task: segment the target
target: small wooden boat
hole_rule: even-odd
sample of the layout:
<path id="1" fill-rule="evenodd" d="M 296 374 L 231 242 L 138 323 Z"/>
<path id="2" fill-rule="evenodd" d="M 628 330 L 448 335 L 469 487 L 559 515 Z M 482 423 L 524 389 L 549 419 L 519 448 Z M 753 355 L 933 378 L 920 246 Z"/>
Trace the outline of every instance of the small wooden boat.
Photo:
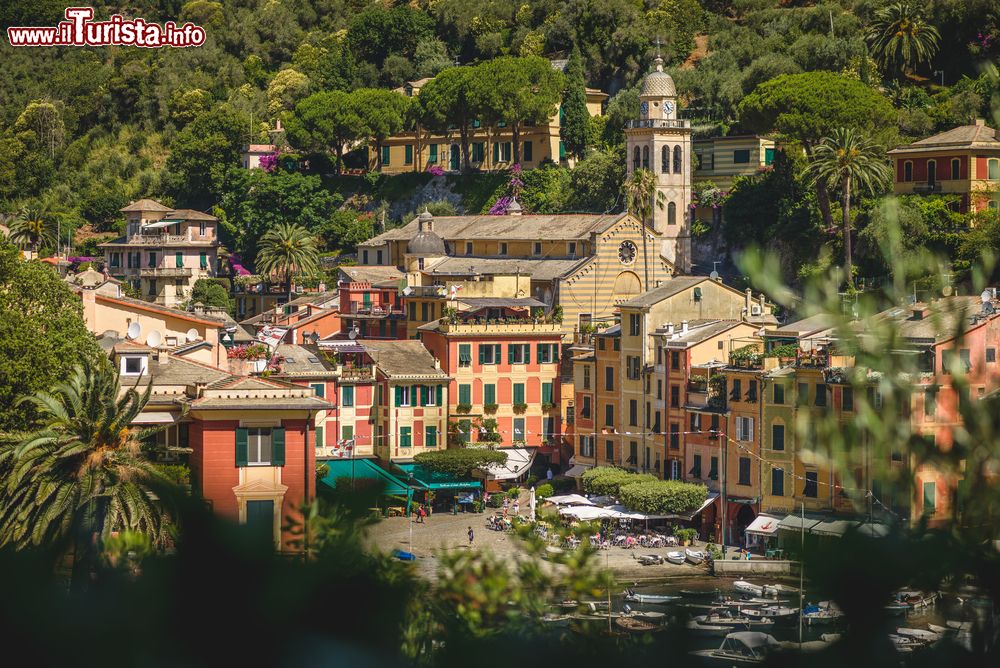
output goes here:
<path id="1" fill-rule="evenodd" d="M 669 563 L 677 565 L 682 565 L 686 560 L 686 556 L 684 552 L 678 551 L 671 551 L 666 554 L 666 559 Z"/>
<path id="2" fill-rule="evenodd" d="M 630 589 L 624 590 L 624 597 L 626 601 L 648 604 L 668 604 L 681 599 L 679 596 L 667 595 L 645 594 L 639 594 Z"/>
<path id="3" fill-rule="evenodd" d="M 700 565 L 705 559 L 707 555 L 704 551 L 687 549 L 685 551 L 686 560 L 693 565 Z"/>
<path id="4" fill-rule="evenodd" d="M 615 624 L 620 628 L 629 633 L 650 633 L 662 630 L 662 625 L 648 620 L 639 618 L 636 616 L 628 616 L 622 615 L 615 620 Z"/>

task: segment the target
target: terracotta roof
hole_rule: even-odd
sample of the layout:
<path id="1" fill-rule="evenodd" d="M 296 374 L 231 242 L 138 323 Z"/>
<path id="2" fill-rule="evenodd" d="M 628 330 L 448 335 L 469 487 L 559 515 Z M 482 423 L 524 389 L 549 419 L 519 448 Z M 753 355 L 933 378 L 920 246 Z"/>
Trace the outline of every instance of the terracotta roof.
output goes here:
<path id="1" fill-rule="evenodd" d="M 175 209 L 168 212 L 164 219 L 194 220 L 217 221 L 217 218 L 207 213 L 189 209 Z"/>
<path id="2" fill-rule="evenodd" d="M 465 239 L 516 240 L 575 240 L 588 239 L 592 233 L 601 233 L 627 215 L 623 213 L 610 214 L 547 214 L 444 216 L 434 217 L 434 231 L 445 241 Z M 387 231 L 358 245 L 362 247 L 378 246 L 390 241 L 408 241 L 418 234 L 418 222 L 416 217 L 405 226 Z"/>
<path id="3" fill-rule="evenodd" d="M 369 282 L 375 285 L 386 282 L 397 282 L 405 276 L 399 269 L 394 266 L 382 265 L 359 265 L 355 266 L 343 266 L 339 267 L 339 271 L 347 281 L 354 282 Z"/>
<path id="4" fill-rule="evenodd" d="M 319 350 L 317 346 L 309 345 L 298 345 L 282 344 L 277 346 L 276 353 L 284 358 L 280 365 L 281 367 L 280 376 L 299 377 L 330 377 L 335 375 L 334 369 L 335 365 L 329 362 L 323 352 Z"/>
<path id="5" fill-rule="evenodd" d="M 447 375 L 439 368 L 435 366 L 435 361 L 433 357 L 420 341 L 412 340 L 372 341 L 357 341 L 364 347 L 375 362 L 379 370 L 390 378 L 424 377 L 446 379 Z"/>
<path id="6" fill-rule="evenodd" d="M 96 300 L 113 303 L 170 316 L 196 323 L 219 327 L 225 324 L 225 320 L 205 315 L 195 315 L 185 311 L 164 306 L 141 300 L 123 296 L 117 297 L 111 297 L 97 293 Z"/>
<path id="7" fill-rule="evenodd" d="M 582 265 L 590 261 L 590 258 L 574 259 L 522 259 L 488 258 L 461 256 L 448 257 L 422 272 L 429 276 L 443 276 L 448 275 L 467 276 L 476 274 L 483 275 L 509 275 L 519 273 L 536 281 L 549 281 L 569 275 Z"/>
<path id="8" fill-rule="evenodd" d="M 191 402 L 191 408 L 197 410 L 327 410 L 334 406 L 322 399 L 314 397 L 286 397 L 262 399 L 258 398 L 224 398 L 204 397 Z"/>
<path id="9" fill-rule="evenodd" d="M 167 212 L 172 210 L 168 207 L 152 199 L 139 199 L 120 209 L 121 212 L 143 212 L 147 211 L 162 212 Z"/>
<path id="10" fill-rule="evenodd" d="M 958 127 L 889 151 L 890 154 L 930 149 L 936 147 L 990 147 L 1000 149 L 1000 140 L 995 129 L 985 125 L 973 124 Z"/>

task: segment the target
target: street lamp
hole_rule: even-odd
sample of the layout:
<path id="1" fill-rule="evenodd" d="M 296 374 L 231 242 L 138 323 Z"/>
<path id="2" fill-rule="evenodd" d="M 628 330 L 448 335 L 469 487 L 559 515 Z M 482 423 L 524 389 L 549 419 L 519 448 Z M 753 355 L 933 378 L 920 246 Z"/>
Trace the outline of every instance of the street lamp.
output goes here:
<path id="1" fill-rule="evenodd" d="M 932 73 L 935 75 L 939 75 L 940 77 L 940 84 L 943 88 L 944 86 L 944 70 L 936 70 Z"/>

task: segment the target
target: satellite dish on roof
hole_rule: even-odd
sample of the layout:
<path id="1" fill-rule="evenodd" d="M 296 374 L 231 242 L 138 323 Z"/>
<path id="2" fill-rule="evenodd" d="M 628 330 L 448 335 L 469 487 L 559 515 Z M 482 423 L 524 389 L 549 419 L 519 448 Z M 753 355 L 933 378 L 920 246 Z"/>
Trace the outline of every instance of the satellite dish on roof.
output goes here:
<path id="1" fill-rule="evenodd" d="M 718 279 L 719 277 L 719 273 L 714 270 L 710 273 L 709 277 L 714 280 Z"/>
<path id="2" fill-rule="evenodd" d="M 190 328 L 186 333 L 186 340 L 189 342 L 194 342 L 199 338 L 197 330 L 194 328 Z"/>
<path id="3" fill-rule="evenodd" d="M 147 335 L 146 343 L 149 347 L 153 348 L 157 348 L 161 343 L 163 338 L 161 332 L 154 330 Z"/>
<path id="4" fill-rule="evenodd" d="M 136 339 L 140 335 L 141 331 L 141 325 L 137 322 L 132 322 L 128 327 L 126 337 L 131 340 Z"/>

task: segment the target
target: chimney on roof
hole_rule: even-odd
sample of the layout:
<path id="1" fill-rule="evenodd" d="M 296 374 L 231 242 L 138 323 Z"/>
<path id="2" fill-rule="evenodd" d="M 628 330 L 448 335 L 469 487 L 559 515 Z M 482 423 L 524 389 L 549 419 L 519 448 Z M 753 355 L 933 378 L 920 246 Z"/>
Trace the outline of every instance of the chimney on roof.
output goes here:
<path id="1" fill-rule="evenodd" d="M 668 322 L 666 326 L 667 334 L 668 336 L 672 336 L 674 333 L 674 325 L 672 322 Z"/>
<path id="2" fill-rule="evenodd" d="M 688 332 L 688 322 L 687 320 L 683 320 L 681 324 L 681 333 L 683 334 L 687 334 Z"/>
<path id="3" fill-rule="evenodd" d="M 753 300 L 752 291 L 750 288 L 746 288 L 745 293 L 745 308 L 748 316 L 750 312 L 750 308 Z"/>
<path id="4" fill-rule="evenodd" d="M 975 121 L 975 125 L 980 127 L 985 126 L 985 119 L 983 118 L 976 118 Z"/>
<path id="5" fill-rule="evenodd" d="M 418 232 L 429 232 L 433 231 L 433 216 L 425 205 L 425 210 L 418 217 Z"/>
<path id="6" fill-rule="evenodd" d="M 170 354 L 165 350 L 158 350 L 157 355 L 158 362 L 161 366 L 169 364 L 170 359 Z"/>
<path id="7" fill-rule="evenodd" d="M 439 359 L 435 357 L 434 360 L 434 367 L 436 370 L 440 370 L 440 363 Z"/>
<path id="8" fill-rule="evenodd" d="M 522 208 L 515 198 L 512 199 L 506 210 L 507 215 L 518 216 L 522 215 Z"/>

